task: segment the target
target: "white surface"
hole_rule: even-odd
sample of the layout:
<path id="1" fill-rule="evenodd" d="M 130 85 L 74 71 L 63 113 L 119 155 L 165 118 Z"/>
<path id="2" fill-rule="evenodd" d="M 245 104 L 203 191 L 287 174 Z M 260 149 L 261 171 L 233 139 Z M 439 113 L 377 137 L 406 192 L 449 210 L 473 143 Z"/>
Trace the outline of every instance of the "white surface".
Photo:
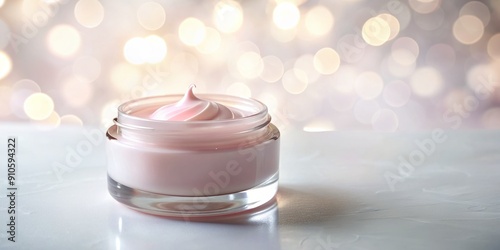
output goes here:
<path id="1" fill-rule="evenodd" d="M 231 219 L 215 222 L 197 222 L 179 221 L 143 214 L 127 209 L 112 199 L 107 193 L 105 159 L 102 142 L 92 147 L 92 154 L 82 157 L 82 162 L 63 173 L 54 169 L 56 162 L 64 162 L 67 152 L 87 140 L 80 129 L 63 129 L 41 132 L 25 125 L 7 124 L 0 127 L 0 152 L 6 152 L 6 138 L 13 135 L 18 137 L 18 212 L 17 243 L 6 241 L 6 226 L 0 227 L 1 249 L 313 249 L 454 249 L 500 249 L 500 131 L 445 131 L 446 141 L 436 146 L 435 152 L 425 157 L 425 162 L 420 165 L 391 191 L 383 175 L 389 171 L 397 173 L 400 156 L 407 157 L 418 148 L 413 141 L 431 138 L 429 133 L 397 134 L 383 134 L 348 132 L 311 133 L 288 131 L 282 135 L 280 188 L 277 207 L 246 219 Z M 3 226 L 7 222 L 6 199 L 6 170 L 1 170 L 0 221 Z M 6 169 L 6 157 L 4 153 L 0 157 L 0 166 Z"/>

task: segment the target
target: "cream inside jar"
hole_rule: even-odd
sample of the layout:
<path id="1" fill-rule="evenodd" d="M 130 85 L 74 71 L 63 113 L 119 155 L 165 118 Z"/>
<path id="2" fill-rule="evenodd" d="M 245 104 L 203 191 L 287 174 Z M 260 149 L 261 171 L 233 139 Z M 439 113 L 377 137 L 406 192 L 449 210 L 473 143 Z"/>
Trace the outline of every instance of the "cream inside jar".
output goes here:
<path id="1" fill-rule="evenodd" d="M 149 213 L 170 216 L 199 216 L 222 215 L 253 209 L 269 201 L 275 196 L 277 189 L 279 158 L 279 131 L 272 123 L 266 106 L 257 100 L 225 95 L 194 95 L 192 85 L 184 95 L 173 95 L 141 98 L 124 103 L 118 109 L 118 115 L 113 126 L 109 128 L 107 133 L 108 167 L 108 189 L 115 199 L 134 209 Z"/>

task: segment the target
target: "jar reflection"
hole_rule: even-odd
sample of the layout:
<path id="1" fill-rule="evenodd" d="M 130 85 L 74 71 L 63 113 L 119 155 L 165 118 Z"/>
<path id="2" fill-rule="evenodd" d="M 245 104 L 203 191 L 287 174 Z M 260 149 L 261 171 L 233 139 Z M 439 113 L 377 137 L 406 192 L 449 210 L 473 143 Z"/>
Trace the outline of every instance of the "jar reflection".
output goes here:
<path id="1" fill-rule="evenodd" d="M 115 204 L 110 208 L 109 217 L 109 228 L 110 235 L 109 239 L 110 249 L 122 250 L 135 249 L 201 249 L 246 249 L 260 249 L 269 250 L 280 249 L 280 245 L 277 224 L 278 218 L 277 201 L 273 200 L 258 209 L 241 214 L 229 216 L 199 218 L 195 221 L 187 218 L 174 220 L 170 218 L 141 214 Z"/>

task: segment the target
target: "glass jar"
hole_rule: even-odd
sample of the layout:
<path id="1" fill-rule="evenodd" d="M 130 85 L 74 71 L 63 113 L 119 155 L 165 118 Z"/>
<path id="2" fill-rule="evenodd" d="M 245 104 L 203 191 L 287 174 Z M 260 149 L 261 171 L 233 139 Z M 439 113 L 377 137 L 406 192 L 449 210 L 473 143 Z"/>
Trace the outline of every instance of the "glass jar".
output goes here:
<path id="1" fill-rule="evenodd" d="M 148 213 L 167 216 L 186 217 L 221 215 L 235 213 L 253 209 L 273 199 L 277 191 L 279 160 L 279 131 L 271 122 L 271 118 L 265 105 L 257 100 L 225 95 L 199 95 L 203 99 L 213 101 L 247 115 L 240 118 L 225 120 L 191 121 L 163 121 L 150 119 L 146 116 L 163 105 L 175 103 L 182 98 L 181 94 L 143 98 L 130 101 L 119 106 L 117 118 L 107 132 L 108 174 L 108 189 L 114 199 L 134 209 Z"/>

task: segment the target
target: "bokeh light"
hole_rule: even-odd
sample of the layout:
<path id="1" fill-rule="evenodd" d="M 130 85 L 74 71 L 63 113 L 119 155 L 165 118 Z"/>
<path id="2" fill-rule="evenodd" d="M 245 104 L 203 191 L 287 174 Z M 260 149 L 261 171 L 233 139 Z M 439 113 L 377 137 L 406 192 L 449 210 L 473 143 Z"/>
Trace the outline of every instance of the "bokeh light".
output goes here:
<path id="1" fill-rule="evenodd" d="M 425 58 L 426 62 L 429 66 L 445 68 L 447 69 L 452 68 L 455 64 L 456 59 L 456 55 L 455 51 L 451 46 L 447 44 L 440 43 L 438 44 L 432 45 L 428 50 Z"/>
<path id="2" fill-rule="evenodd" d="M 292 29 L 296 27 L 300 20 L 300 12 L 297 6 L 294 4 L 290 2 L 282 2 L 277 4 L 273 11 L 273 21 L 276 26 L 280 29 L 287 30 Z"/>
<path id="3" fill-rule="evenodd" d="M 129 62 L 133 64 L 144 64 L 145 62 L 145 55 L 144 57 L 143 51 L 146 46 L 146 45 L 143 38 L 141 37 L 134 37 L 127 41 L 124 47 L 124 53 L 125 59 Z"/>
<path id="4" fill-rule="evenodd" d="M 401 1 L 391 1 L 387 3 L 388 11 L 396 17 L 400 25 L 400 30 L 405 30 L 409 25 L 412 20 L 412 13 L 410 8 L 405 2 Z"/>
<path id="5" fill-rule="evenodd" d="M 364 24 L 362 30 L 362 36 L 365 42 L 373 46 L 379 46 L 387 42 L 391 36 L 391 27 L 388 22 L 379 16 L 368 19 Z"/>
<path id="6" fill-rule="evenodd" d="M 60 0 L 1 1 L 0 30 L 0 116 L 2 120 L 28 122 L 34 126 L 51 127 L 67 125 L 94 125 L 104 119 L 107 124 L 116 116 L 116 107 L 127 100 L 154 95 L 180 94 L 192 83 L 198 84 L 201 92 L 222 93 L 255 98 L 265 103 L 278 125 L 310 132 L 359 129 L 387 132 L 448 126 L 442 117 L 450 109 L 474 96 L 480 99 L 480 104 L 464 121 L 461 128 L 497 128 L 500 99 L 500 46 L 499 1 L 389 0 L 385 1 L 343 0 L 337 2 L 297 0 L 260 0 L 248 2 L 233 0 L 167 2 L 154 0 L 131 3 L 94 0 L 78 0 L 70 4 Z M 33 103 L 44 103 L 37 112 Z M 91 115 L 101 112 L 103 117 Z"/>
<path id="7" fill-rule="evenodd" d="M 263 70 L 263 63 L 261 58 L 259 54 L 255 52 L 251 51 L 241 54 L 236 63 L 237 65 L 238 72 L 244 77 L 248 79 L 251 79 L 256 78 L 260 75 Z"/>
<path id="8" fill-rule="evenodd" d="M 56 112 L 54 111 L 50 113 L 49 116 L 44 119 L 38 120 L 33 120 L 32 122 L 38 130 L 48 130 L 56 128 L 60 125 L 61 121 L 59 114 Z"/>
<path id="9" fill-rule="evenodd" d="M 43 3 L 42 1 L 22 1 L 21 6 L 22 13 L 21 14 L 25 17 L 30 17 L 34 15 L 39 9 Z"/>
<path id="10" fill-rule="evenodd" d="M 171 81 L 177 83 L 182 82 L 187 83 L 191 83 L 197 79 L 197 75 L 199 71 L 200 65 L 199 67 L 200 63 L 198 57 L 191 53 L 186 52 L 182 52 L 174 55 L 170 62 L 170 66 L 168 71 L 162 70 L 158 70 L 163 73 L 158 74 L 160 76 L 163 74 L 168 74 L 168 72 L 172 72 L 173 77 Z M 175 84 L 169 86 L 173 88 L 177 87 L 176 93 L 183 93 L 188 85 L 184 86 L 180 84 Z"/>
<path id="11" fill-rule="evenodd" d="M 427 14 L 432 12 L 436 10 L 440 7 L 441 3 L 441 0 L 408 0 L 409 4 L 412 9 L 416 12 L 422 14 Z"/>
<path id="12" fill-rule="evenodd" d="M 306 14 L 304 19 L 306 28 L 309 33 L 315 36 L 322 36 L 328 34 L 332 28 L 334 24 L 334 18 L 332 14 L 329 9 L 322 5 L 318 5 L 310 9 Z"/>
<path id="13" fill-rule="evenodd" d="M 213 20 L 217 29 L 224 33 L 232 33 L 238 31 L 241 27 L 244 19 L 242 10 L 241 6 L 238 2 L 230 0 L 222 0 L 215 5 L 214 10 L 213 16 Z"/>
<path id="14" fill-rule="evenodd" d="M 74 10 L 74 14 L 76 19 L 79 24 L 87 28 L 93 28 L 98 26 L 103 21 L 104 17 L 104 9 L 101 3 L 97 0 L 79 0 L 76 4 Z"/>
<path id="15" fill-rule="evenodd" d="M 37 120 L 43 120 L 49 117 L 53 113 L 54 109 L 54 104 L 52 98 L 46 94 L 42 93 L 34 93 L 27 98 L 24 102 L 24 110 L 26 114 L 30 119 Z"/>
<path id="16" fill-rule="evenodd" d="M 297 29 L 293 29 L 285 30 L 279 28 L 273 25 L 273 26 L 270 27 L 270 32 L 272 37 L 277 41 L 282 42 L 280 43 L 285 43 L 293 41 L 296 38 L 297 34 Z"/>
<path id="17" fill-rule="evenodd" d="M 415 72 L 411 77 L 410 82 L 413 93 L 421 97 L 429 97 L 433 96 L 437 94 L 442 90 L 443 86 L 443 80 L 441 75 L 439 71 L 434 68 L 430 67 L 423 67 L 416 70 Z"/>
<path id="18" fill-rule="evenodd" d="M 409 76 L 413 74 L 416 68 L 416 62 L 408 64 L 407 65 L 399 63 L 400 62 L 410 62 L 410 60 L 406 59 L 405 61 L 401 56 L 401 54 L 395 54 L 395 55 L 399 60 L 399 62 L 394 59 L 395 57 L 393 57 L 392 53 L 385 58 L 387 59 L 383 61 L 383 66 L 387 68 L 387 69 L 391 75 L 400 78 L 404 78 Z M 405 54 L 411 58 L 412 56 L 408 54 Z"/>
<path id="19" fill-rule="evenodd" d="M 499 74 L 498 70 L 494 69 L 487 64 L 478 64 L 469 69 L 466 73 L 466 82 L 468 87 L 476 92 L 480 92 L 484 93 L 486 89 L 491 97 L 491 93 L 495 88 L 500 86 Z"/>
<path id="20" fill-rule="evenodd" d="M 74 74 L 78 79 L 79 80 L 83 82 L 92 82 L 96 80 L 100 75 L 101 71 L 101 66 L 100 62 L 96 59 L 92 57 L 88 56 L 84 56 L 79 58 L 74 62 L 72 69 Z"/>
<path id="21" fill-rule="evenodd" d="M 484 26 L 488 25 L 490 21 L 491 17 L 491 14 L 489 9 L 488 6 L 481 2 L 477 1 L 470 1 L 463 5 L 459 12 L 460 16 L 466 15 L 470 15 L 478 17 L 482 22 Z"/>
<path id="22" fill-rule="evenodd" d="M 386 85 L 383 91 L 383 97 L 385 102 L 389 105 L 393 107 L 401 107 L 405 105 L 410 100 L 411 94 L 411 88 L 409 85 L 402 81 L 398 80 L 390 83 Z"/>
<path id="23" fill-rule="evenodd" d="M 220 35 L 218 31 L 215 29 L 208 27 L 207 29 L 206 27 L 206 32 L 204 40 L 200 44 L 196 46 L 196 48 L 200 53 L 204 54 L 208 54 L 216 52 L 221 46 L 221 42 L 222 40 Z"/>
<path id="24" fill-rule="evenodd" d="M 340 112 L 346 112 L 352 110 L 353 107 L 357 100 L 359 99 L 357 95 L 354 91 L 352 92 L 343 92 L 337 88 L 333 88 L 335 89 L 330 90 L 328 95 L 329 99 L 328 100 L 330 105 L 333 109 L 334 110 Z"/>
<path id="25" fill-rule="evenodd" d="M 260 78 L 265 81 L 269 83 L 273 83 L 279 81 L 283 75 L 284 73 L 284 68 L 283 64 L 279 58 L 275 56 L 267 56 L 262 58 L 263 68 L 263 69 L 260 75 Z"/>
<path id="26" fill-rule="evenodd" d="M 93 85 L 86 81 L 82 82 L 77 77 L 70 77 L 72 78 L 65 79 L 62 83 L 61 93 L 64 100 L 67 104 L 73 107 L 82 107 L 86 105 L 90 100 L 93 94 L 94 90 Z"/>
<path id="27" fill-rule="evenodd" d="M 116 117 L 117 108 L 121 103 L 119 100 L 115 99 L 111 100 L 110 100 L 103 105 L 101 111 L 101 120 L 102 124 L 101 125 L 105 128 L 107 128 L 113 124 L 112 120 Z"/>
<path id="28" fill-rule="evenodd" d="M 321 132 L 334 131 L 335 129 L 334 123 L 331 121 L 324 119 L 314 119 L 306 124 L 303 128 L 303 131 L 308 132 Z"/>
<path id="29" fill-rule="evenodd" d="M 497 33 L 490 38 L 487 45 L 487 51 L 490 57 L 491 57 L 496 60 L 500 60 L 500 33 Z"/>
<path id="30" fill-rule="evenodd" d="M 179 27 L 178 32 L 180 40 L 185 44 L 189 46 L 196 46 L 201 44 L 205 38 L 206 32 L 206 27 L 204 23 L 200 20 L 193 17 L 190 17 L 184 20 L 183 20 Z"/>
<path id="31" fill-rule="evenodd" d="M 484 26 L 482 22 L 478 17 L 470 15 L 463 15 L 458 18 L 455 22 L 453 26 L 453 34 L 456 39 L 460 42 L 464 44 L 473 44 L 480 40 L 484 33 Z"/>
<path id="32" fill-rule="evenodd" d="M 273 113 L 278 110 L 279 104 L 279 102 L 276 95 L 269 92 L 263 92 L 256 98 L 267 105 L 269 113 Z"/>
<path id="33" fill-rule="evenodd" d="M 127 61 L 133 64 L 141 64 L 148 63 L 153 64 L 161 62 L 165 57 L 167 53 L 167 46 L 165 42 L 162 38 L 155 35 L 151 35 L 144 38 L 140 37 L 134 37 L 127 41 L 124 47 L 124 56 Z"/>
<path id="34" fill-rule="evenodd" d="M 337 90 L 342 93 L 350 93 L 355 91 L 355 85 L 357 77 L 360 75 L 359 69 L 349 65 L 344 65 L 339 68 L 336 74 L 333 75 L 332 80 L 333 84 L 331 86 L 336 90 Z"/>
<path id="35" fill-rule="evenodd" d="M 390 30 L 390 34 L 388 39 L 389 41 L 393 39 L 399 34 L 400 30 L 400 24 L 397 18 L 394 16 L 390 14 L 386 13 L 383 13 L 379 15 L 376 17 L 380 18 L 386 22 L 389 26 Z"/>
<path id="36" fill-rule="evenodd" d="M 447 93 L 444 99 L 444 104 L 446 108 L 451 109 L 451 110 L 456 109 L 457 104 L 464 103 L 466 99 L 466 98 L 470 97 L 470 91 L 469 91 L 465 88 L 457 88 Z"/>
<path id="37" fill-rule="evenodd" d="M 355 91 L 355 85 L 356 79 L 360 73 L 356 68 L 352 66 L 346 65 L 339 67 L 338 71 L 332 76 L 331 82 L 328 86 L 328 99 L 331 106 L 334 110 L 341 112 L 345 112 L 351 110 L 358 99 L 358 96 Z"/>
<path id="38" fill-rule="evenodd" d="M 304 71 L 297 69 L 290 69 L 285 72 L 282 78 L 282 83 L 284 88 L 287 92 L 292 94 L 296 94 L 296 95 L 301 93 L 304 92 L 307 87 L 309 82 L 308 81 L 307 75 Z"/>
<path id="39" fill-rule="evenodd" d="M 60 122 L 62 125 L 77 126 L 83 126 L 83 122 L 78 116 L 70 114 L 66 115 L 64 115 L 60 117 Z"/>
<path id="40" fill-rule="evenodd" d="M 281 3 L 285 2 L 289 2 L 297 6 L 300 6 L 307 2 L 309 0 L 272 0 L 272 2 Z"/>
<path id="41" fill-rule="evenodd" d="M 391 55 L 393 60 L 399 64 L 407 66 L 415 63 L 419 55 L 419 47 L 417 42 L 413 39 L 409 37 L 400 37 L 392 44 L 391 51 Z"/>
<path id="42" fill-rule="evenodd" d="M 110 80 L 114 88 L 120 92 L 130 91 L 136 85 L 140 83 L 143 77 L 142 73 L 135 66 L 125 63 L 121 63 L 112 67 L 110 71 Z"/>
<path id="43" fill-rule="evenodd" d="M 335 73 L 338 69 L 340 65 L 340 57 L 339 55 L 334 49 L 326 47 L 327 48 L 323 48 L 316 52 L 313 63 L 314 63 L 314 67 L 318 72 L 322 74 L 327 75 Z"/>
<path id="44" fill-rule="evenodd" d="M 226 88 L 226 93 L 230 95 L 233 95 L 246 98 L 250 98 L 252 94 L 250 88 L 245 84 L 241 82 L 237 82 L 228 86 L 227 90 Z"/>
<path id="45" fill-rule="evenodd" d="M 32 93 L 40 92 L 41 90 L 39 85 L 34 81 L 30 79 L 22 79 L 18 81 L 13 85 L 13 90 L 16 91 L 24 90 L 28 91 Z"/>
<path id="46" fill-rule="evenodd" d="M 11 72 L 12 68 L 12 62 L 9 56 L 9 55 L 2 51 L 0 51 L 0 80 L 4 78 Z"/>
<path id="47" fill-rule="evenodd" d="M 164 25 L 166 18 L 165 10 L 162 5 L 156 2 L 145 2 L 138 8 L 137 13 L 137 19 L 139 23 L 144 29 L 151 30 L 156 30 L 160 28 Z"/>
<path id="48" fill-rule="evenodd" d="M 416 25 L 421 29 L 425 31 L 432 31 L 437 30 L 443 26 L 445 21 L 445 13 L 443 9 L 441 8 L 437 8 L 436 10 L 430 13 L 426 14 L 415 13 L 413 19 Z"/>
<path id="49" fill-rule="evenodd" d="M 383 79 L 375 72 L 370 71 L 368 72 L 364 72 L 357 77 L 355 87 L 356 92 L 360 98 L 367 100 L 373 99 L 379 96 L 382 91 L 384 86 Z"/>
<path id="50" fill-rule="evenodd" d="M 50 30 L 47 39 L 48 45 L 50 50 L 56 55 L 62 57 L 68 57 L 74 55 L 79 49 L 81 45 L 81 38 L 79 33 L 73 26 L 62 24 L 54 27 Z"/>
<path id="51" fill-rule="evenodd" d="M 147 36 L 144 40 L 147 47 L 146 48 L 145 54 L 147 63 L 153 64 L 161 62 L 165 57 L 167 53 L 167 46 L 165 42 L 161 37 L 154 35 L 149 35 L 151 36 Z"/>
<path id="52" fill-rule="evenodd" d="M 310 54 L 303 54 L 295 60 L 294 65 L 293 63 L 293 68 L 301 71 L 305 73 L 307 77 L 309 85 L 310 84 L 316 82 L 320 76 L 319 72 L 315 69 L 314 60 L 314 56 Z"/>
<path id="53" fill-rule="evenodd" d="M 353 108 L 354 115 L 356 120 L 361 123 L 366 124 L 372 124 L 372 121 L 375 114 L 380 110 L 380 106 L 377 101 L 373 100 L 364 100 L 362 99 L 357 101 Z"/>
<path id="54" fill-rule="evenodd" d="M 24 103 L 27 98 L 32 94 L 37 93 L 41 91 L 40 86 L 34 81 L 30 79 L 22 79 L 16 82 L 15 82 L 11 90 L 11 96 L 6 99 L 10 101 L 8 105 L 11 109 L 11 113 L 18 117 L 23 119 L 28 118 L 24 110 Z"/>

